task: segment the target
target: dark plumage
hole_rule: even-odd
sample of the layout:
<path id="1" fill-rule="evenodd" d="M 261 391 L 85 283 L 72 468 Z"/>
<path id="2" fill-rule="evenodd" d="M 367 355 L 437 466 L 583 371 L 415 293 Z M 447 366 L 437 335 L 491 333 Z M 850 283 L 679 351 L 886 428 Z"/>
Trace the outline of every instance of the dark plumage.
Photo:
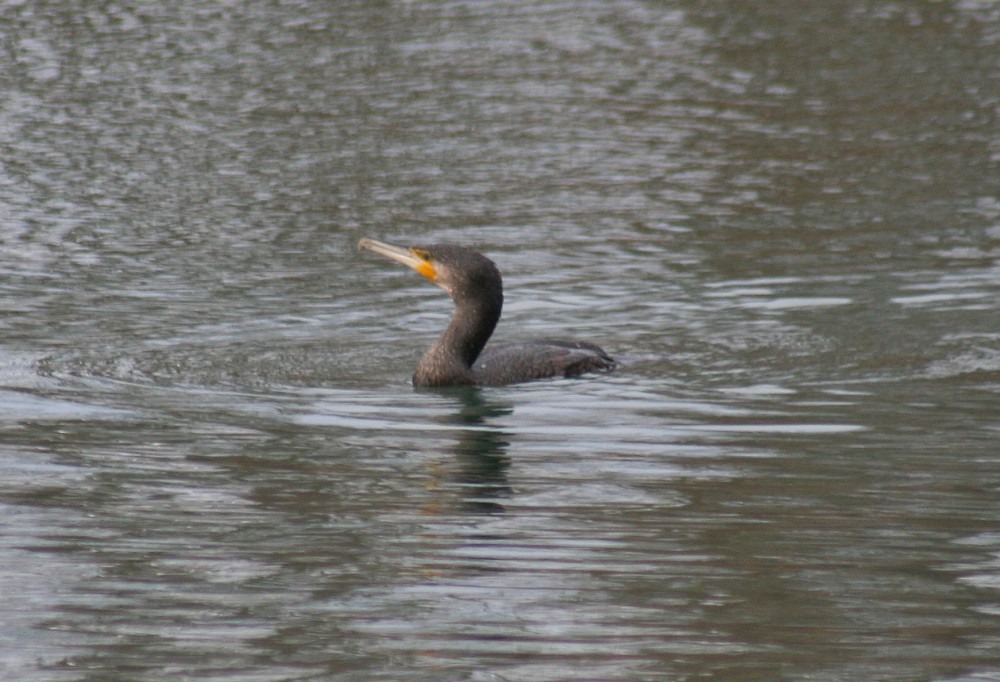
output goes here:
<path id="1" fill-rule="evenodd" d="M 500 317 L 503 303 L 502 279 L 499 271 L 491 260 L 473 250 L 449 244 L 404 248 L 365 238 L 359 242 L 359 248 L 370 250 L 410 266 L 448 292 L 455 304 L 455 311 L 448 325 L 434 344 L 424 353 L 413 375 L 415 386 L 500 385 L 556 376 L 572 377 L 590 371 L 614 369 L 616 362 L 597 345 L 588 342 L 544 340 L 500 344 L 484 348 Z"/>

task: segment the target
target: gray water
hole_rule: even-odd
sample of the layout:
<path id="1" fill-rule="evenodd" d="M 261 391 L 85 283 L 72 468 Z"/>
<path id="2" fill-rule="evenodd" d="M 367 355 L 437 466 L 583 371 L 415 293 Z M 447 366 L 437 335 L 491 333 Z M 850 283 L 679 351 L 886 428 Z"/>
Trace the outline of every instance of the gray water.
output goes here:
<path id="1" fill-rule="evenodd" d="M 1000 6 L 988 0 L 801 2 L 699 0 L 598 2 L 3 2 L 0 17 L 0 679 L 37 680 L 1000 680 Z M 497 338 L 562 335 L 596 340 L 623 362 L 616 373 L 483 390 L 414 392 L 411 368 L 451 313 L 448 298 L 413 272 L 354 248 L 362 235 L 404 244 L 455 241 L 482 249 L 504 270 L 507 304 Z"/>

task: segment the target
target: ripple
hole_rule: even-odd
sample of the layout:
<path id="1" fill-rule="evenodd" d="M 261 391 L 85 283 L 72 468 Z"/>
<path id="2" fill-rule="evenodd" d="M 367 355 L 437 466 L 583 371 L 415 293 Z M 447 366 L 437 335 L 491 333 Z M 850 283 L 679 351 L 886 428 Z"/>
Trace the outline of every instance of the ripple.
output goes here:
<path id="1" fill-rule="evenodd" d="M 139 412 L 113 408 L 67 400 L 39 396 L 24 392 L 0 389 L 0 422 L 34 421 L 95 420 L 118 420 L 138 417 Z"/>
<path id="2" fill-rule="evenodd" d="M 766 300 L 749 300 L 742 303 L 742 307 L 770 310 L 798 309 L 802 308 L 809 309 L 824 307 L 847 305 L 853 302 L 851 298 L 839 297 L 780 297 Z"/>

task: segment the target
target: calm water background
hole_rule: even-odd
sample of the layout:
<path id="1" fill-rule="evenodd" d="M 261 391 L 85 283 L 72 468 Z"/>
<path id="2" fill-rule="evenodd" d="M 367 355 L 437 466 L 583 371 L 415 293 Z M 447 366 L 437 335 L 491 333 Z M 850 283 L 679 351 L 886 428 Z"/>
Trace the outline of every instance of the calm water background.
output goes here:
<path id="1" fill-rule="evenodd" d="M 1000 6 L 990 0 L 797 2 L 701 0 L 597 2 L 14 2 L 0 3 L 0 672 L 2 680 L 1000 680 Z M 413 273 L 354 249 L 361 235 L 405 243 L 456 241 L 479 246 L 504 269 L 508 303 L 498 338 L 561 333 L 596 340 L 625 362 L 616 374 L 485 390 L 422 394 L 408 384 L 413 365 L 451 311 L 446 297 Z"/>

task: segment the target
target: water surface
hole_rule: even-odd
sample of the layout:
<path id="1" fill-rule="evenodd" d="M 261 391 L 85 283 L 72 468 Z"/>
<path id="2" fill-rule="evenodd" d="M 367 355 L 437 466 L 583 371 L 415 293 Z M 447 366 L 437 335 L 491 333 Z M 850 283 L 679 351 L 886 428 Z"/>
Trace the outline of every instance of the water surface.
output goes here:
<path id="1" fill-rule="evenodd" d="M 1000 199 L 997 190 L 1000 11 L 990 1 L 797 3 L 701 1 L 596 3 L 203 3 L 186 1 L 145 5 L 8 3 L 0 15 L 0 515 L 0 677 L 22 680 L 686 680 L 1000 680 Z M 421 392 L 409 386 L 410 371 L 451 310 L 446 297 L 413 273 L 354 249 L 362 235 L 403 243 L 462 242 L 483 249 L 504 271 L 507 301 L 498 339 L 560 334 L 596 340 L 623 362 L 613 374 L 500 388 Z"/>

